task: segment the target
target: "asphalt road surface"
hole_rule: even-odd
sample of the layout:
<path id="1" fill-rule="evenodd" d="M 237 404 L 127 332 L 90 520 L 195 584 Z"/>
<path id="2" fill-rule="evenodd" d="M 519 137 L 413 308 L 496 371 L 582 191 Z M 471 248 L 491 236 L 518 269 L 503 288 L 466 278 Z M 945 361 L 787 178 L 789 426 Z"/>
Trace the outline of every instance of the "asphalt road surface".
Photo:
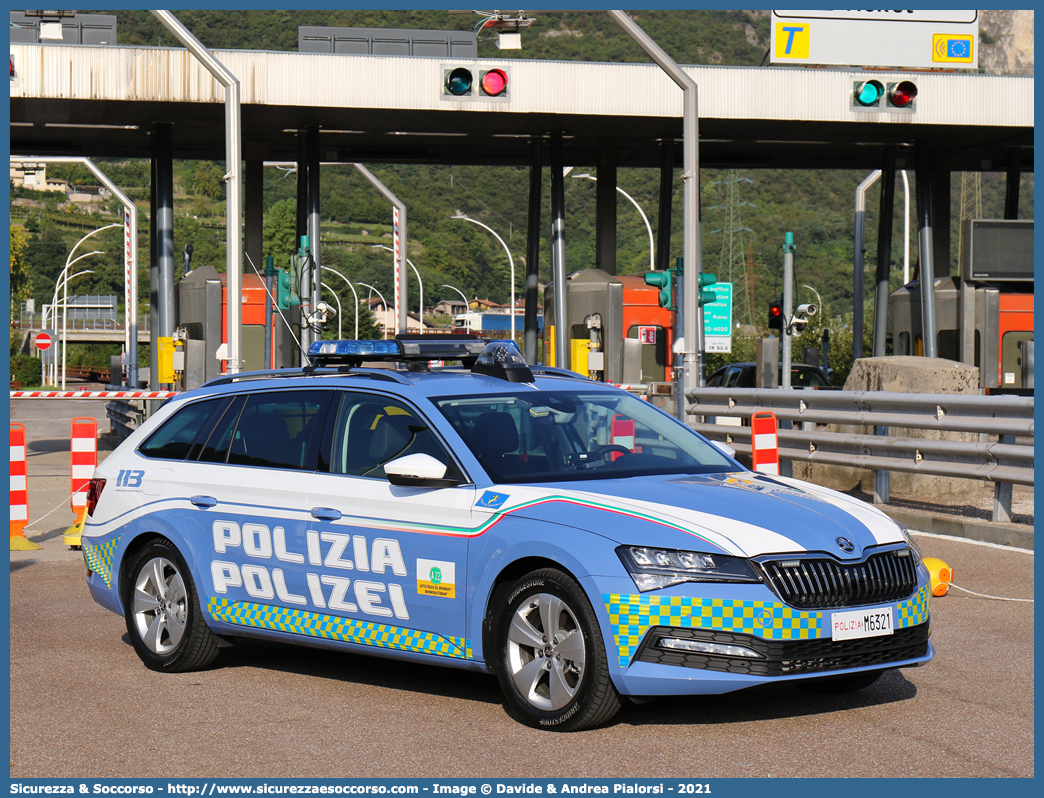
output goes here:
<path id="1" fill-rule="evenodd" d="M 785 683 L 722 696 L 661 699 L 624 709 L 606 728 L 566 735 L 524 728 L 505 715 L 495 677 L 395 661 L 249 640 L 222 651 L 213 668 L 203 672 L 165 676 L 145 669 L 130 646 L 123 619 L 92 603 L 79 554 L 60 544 L 71 514 L 65 507 L 27 534 L 45 548 L 36 552 L 12 552 L 10 581 L 11 777 L 427 777 L 688 777 L 1033 777 L 1033 603 L 978 598 L 954 589 L 931 604 L 936 660 L 923 668 L 889 672 L 871 688 L 846 696 L 815 696 Z M 955 539 L 918 536 L 924 554 L 941 558 L 955 569 L 955 584 L 991 596 L 1032 599 L 1034 554 Z M 45 426 L 69 424 L 55 408 L 32 422 L 30 461 L 53 476 L 30 478 L 30 503 L 36 488 L 41 507 L 57 504 L 68 483 L 67 452 L 31 442 L 52 440 Z"/>

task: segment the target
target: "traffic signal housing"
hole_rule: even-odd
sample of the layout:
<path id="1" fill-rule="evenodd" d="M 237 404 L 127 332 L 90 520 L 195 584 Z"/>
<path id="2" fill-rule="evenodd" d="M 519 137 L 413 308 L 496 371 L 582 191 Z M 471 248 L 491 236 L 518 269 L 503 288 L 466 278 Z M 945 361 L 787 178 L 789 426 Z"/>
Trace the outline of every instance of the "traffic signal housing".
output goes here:
<path id="1" fill-rule="evenodd" d="M 698 297 L 698 303 L 700 307 L 717 301 L 717 294 L 713 290 L 709 290 L 708 286 L 715 284 L 717 281 L 716 275 L 712 273 L 706 273 L 704 272 L 699 274 Z"/>
<path id="2" fill-rule="evenodd" d="M 903 113 L 913 113 L 916 109 L 915 101 L 918 94 L 918 88 L 915 82 L 910 80 L 883 82 L 876 79 L 854 81 L 850 106 L 853 111 L 868 112 Z"/>
<path id="3" fill-rule="evenodd" d="M 510 67 L 480 68 L 469 66 L 443 65 L 443 75 L 442 96 L 443 100 L 474 100 L 494 102 L 506 102 L 510 100 Z"/>
<path id="4" fill-rule="evenodd" d="M 652 271 L 644 273 L 644 279 L 647 284 L 659 288 L 658 299 L 659 305 L 670 310 L 675 310 L 674 297 L 674 274 L 675 270 L 671 269 L 660 271 Z"/>
<path id="5" fill-rule="evenodd" d="M 290 273 L 281 269 L 276 276 L 276 305 L 279 311 L 284 311 L 289 310 L 291 306 L 300 304 L 300 297 L 293 294 L 292 282 Z"/>
<path id="6" fill-rule="evenodd" d="M 770 303 L 768 311 L 768 328 L 778 330 L 782 333 L 783 327 L 783 315 L 782 302 L 777 300 Z"/>

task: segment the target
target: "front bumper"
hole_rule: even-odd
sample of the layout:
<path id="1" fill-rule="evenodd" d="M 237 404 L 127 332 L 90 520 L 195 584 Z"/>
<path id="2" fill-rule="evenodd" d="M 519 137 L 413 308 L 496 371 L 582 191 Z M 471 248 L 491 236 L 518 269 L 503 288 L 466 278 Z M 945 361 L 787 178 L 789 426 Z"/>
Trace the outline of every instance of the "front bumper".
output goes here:
<path id="1" fill-rule="evenodd" d="M 887 668 L 921 666 L 935 656 L 930 641 L 929 583 L 920 584 L 914 595 L 902 601 L 876 603 L 875 607 L 892 607 L 894 634 L 848 640 L 831 639 L 831 610 L 799 610 L 783 603 L 764 584 L 736 585 L 691 584 L 643 594 L 633 593 L 633 583 L 624 580 L 598 579 L 602 603 L 598 609 L 615 686 L 625 695 L 718 694 L 766 683 Z M 724 654 L 665 649 L 660 641 L 667 637 L 729 646 Z M 737 647 L 754 656 L 734 656 Z M 703 596 L 691 595 L 697 586 Z"/>

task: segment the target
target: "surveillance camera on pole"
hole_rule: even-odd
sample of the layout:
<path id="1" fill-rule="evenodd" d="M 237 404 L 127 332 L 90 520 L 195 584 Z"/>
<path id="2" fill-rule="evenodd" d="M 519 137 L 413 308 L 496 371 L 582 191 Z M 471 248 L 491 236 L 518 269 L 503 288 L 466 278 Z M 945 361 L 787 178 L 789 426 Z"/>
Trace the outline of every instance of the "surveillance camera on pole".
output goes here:
<path id="1" fill-rule="evenodd" d="M 802 316 L 815 316 L 818 312 L 818 306 L 814 304 L 811 303 L 807 304 L 802 304 L 797 307 L 797 315 Z"/>

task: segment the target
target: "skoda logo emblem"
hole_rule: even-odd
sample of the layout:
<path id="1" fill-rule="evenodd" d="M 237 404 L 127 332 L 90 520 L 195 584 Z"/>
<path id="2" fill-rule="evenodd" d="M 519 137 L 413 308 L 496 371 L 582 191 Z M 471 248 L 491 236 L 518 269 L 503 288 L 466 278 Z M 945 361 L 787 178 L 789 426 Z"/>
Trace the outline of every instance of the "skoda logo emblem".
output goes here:
<path id="1" fill-rule="evenodd" d="M 843 552 L 850 553 L 854 551 L 855 545 L 851 541 L 844 537 L 839 537 L 835 539 L 839 547 Z"/>

